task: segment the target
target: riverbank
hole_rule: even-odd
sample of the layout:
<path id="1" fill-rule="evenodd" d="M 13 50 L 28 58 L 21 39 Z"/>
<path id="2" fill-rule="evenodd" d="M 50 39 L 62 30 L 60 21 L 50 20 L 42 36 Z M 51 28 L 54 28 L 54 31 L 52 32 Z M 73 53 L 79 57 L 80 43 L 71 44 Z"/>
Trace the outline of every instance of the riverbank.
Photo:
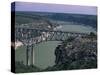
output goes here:
<path id="1" fill-rule="evenodd" d="M 15 51 L 18 47 L 23 46 L 23 43 L 19 41 L 16 41 L 15 44 Z"/>

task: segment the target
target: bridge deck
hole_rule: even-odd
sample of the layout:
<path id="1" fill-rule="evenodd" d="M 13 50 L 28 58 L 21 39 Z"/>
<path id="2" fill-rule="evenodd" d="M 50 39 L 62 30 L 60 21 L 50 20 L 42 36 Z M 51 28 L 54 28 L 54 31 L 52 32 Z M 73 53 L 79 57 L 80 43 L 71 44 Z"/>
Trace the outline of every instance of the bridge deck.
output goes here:
<path id="1" fill-rule="evenodd" d="M 44 32 L 42 31 L 47 32 L 57 32 L 64 33 L 77 34 L 84 35 L 88 35 L 90 33 L 85 33 L 73 32 L 64 31 L 58 30 L 52 30 L 44 29 L 34 28 L 28 27 L 16 26 L 15 29 L 16 29 L 29 30 L 34 30 Z"/>

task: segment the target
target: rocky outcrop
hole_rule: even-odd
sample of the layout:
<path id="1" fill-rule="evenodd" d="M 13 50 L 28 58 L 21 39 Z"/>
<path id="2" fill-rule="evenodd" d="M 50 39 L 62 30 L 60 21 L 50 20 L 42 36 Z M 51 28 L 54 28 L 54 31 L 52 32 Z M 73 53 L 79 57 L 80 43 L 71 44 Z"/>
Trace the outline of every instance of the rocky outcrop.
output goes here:
<path id="1" fill-rule="evenodd" d="M 81 69 L 96 68 L 97 66 L 97 43 L 95 39 L 93 40 L 92 40 L 89 38 L 83 38 L 77 37 L 79 38 L 75 38 L 73 41 L 69 42 L 66 42 L 66 46 L 65 44 L 63 45 L 64 44 L 58 45 L 58 46 L 55 50 L 55 57 L 56 55 L 55 65 L 52 67 L 47 68 L 46 70 L 61 70 L 76 69 Z"/>

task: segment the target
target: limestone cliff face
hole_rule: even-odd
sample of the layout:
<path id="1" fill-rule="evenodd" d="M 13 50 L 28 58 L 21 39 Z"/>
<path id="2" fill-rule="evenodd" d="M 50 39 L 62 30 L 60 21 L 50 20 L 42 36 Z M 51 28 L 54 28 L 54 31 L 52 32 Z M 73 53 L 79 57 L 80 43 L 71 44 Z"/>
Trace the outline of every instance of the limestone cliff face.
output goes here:
<path id="1" fill-rule="evenodd" d="M 61 45 L 57 45 L 59 46 L 55 49 L 55 57 L 56 55 L 55 65 L 52 67 L 47 69 L 50 70 L 60 70 L 75 69 L 81 69 L 96 68 L 97 66 L 97 43 L 96 39 L 92 40 L 88 38 L 75 38 L 74 40 L 70 42 L 66 42 L 66 43 L 64 46 L 63 43 Z"/>

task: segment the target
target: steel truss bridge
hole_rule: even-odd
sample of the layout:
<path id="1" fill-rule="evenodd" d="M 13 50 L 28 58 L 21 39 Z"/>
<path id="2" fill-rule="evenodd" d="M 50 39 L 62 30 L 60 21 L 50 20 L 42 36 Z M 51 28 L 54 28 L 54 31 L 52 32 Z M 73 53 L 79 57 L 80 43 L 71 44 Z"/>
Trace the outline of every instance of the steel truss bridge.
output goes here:
<path id="1" fill-rule="evenodd" d="M 34 53 L 33 55 L 34 51 L 33 53 L 34 50 L 33 49 L 34 45 L 40 43 L 44 41 L 62 41 L 66 40 L 70 37 L 73 36 L 71 37 L 85 36 L 89 34 L 83 33 L 69 32 L 65 31 L 55 30 L 48 30 L 44 29 L 32 28 L 26 27 L 16 26 L 15 29 L 15 40 L 18 40 L 22 42 L 26 47 L 26 65 L 33 65 L 34 63 L 34 58 L 33 57 Z"/>

